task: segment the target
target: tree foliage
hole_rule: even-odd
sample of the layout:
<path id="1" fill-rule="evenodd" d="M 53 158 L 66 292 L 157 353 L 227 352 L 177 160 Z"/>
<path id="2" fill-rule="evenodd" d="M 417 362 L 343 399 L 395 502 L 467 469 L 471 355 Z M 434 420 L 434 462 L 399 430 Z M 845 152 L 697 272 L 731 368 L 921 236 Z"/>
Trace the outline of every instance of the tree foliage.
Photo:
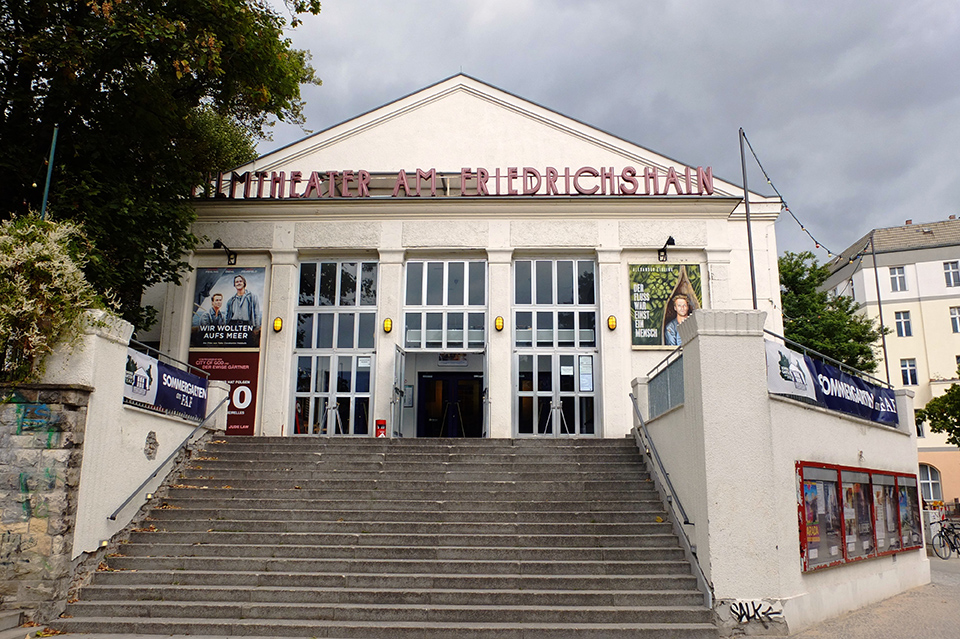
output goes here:
<path id="1" fill-rule="evenodd" d="M 932 432 L 948 434 L 947 443 L 956 446 L 960 446 L 960 384 L 954 383 L 948 388 L 944 394 L 929 400 L 923 408 L 916 411 L 916 424 L 928 423 Z M 960 378 L 960 366 L 958 366 L 958 378 Z"/>
<path id="2" fill-rule="evenodd" d="M 253 138 L 262 135 L 271 118 L 297 122 L 303 118 L 299 84 L 316 81 L 305 52 L 294 50 L 283 34 L 285 20 L 260 0 L 28 0 L 0 0 L 0 217 L 40 210 L 49 151 L 55 125 L 59 128 L 48 215 L 81 223 L 92 244 L 85 272 L 97 290 L 115 292 L 125 318 L 142 325 L 148 320 L 139 308 L 143 288 L 161 281 L 177 282 L 186 265 L 183 254 L 198 243 L 189 230 L 195 215 L 187 200 L 209 171 L 229 169 L 254 157 Z M 319 12 L 319 0 L 297 1 L 288 4 L 295 24 L 297 12 Z"/>
<path id="3" fill-rule="evenodd" d="M 881 336 L 880 328 L 872 319 L 858 312 L 860 307 L 851 297 L 842 295 L 834 297 L 819 289 L 830 275 L 827 265 L 820 265 L 810 251 L 799 253 L 786 252 L 779 260 L 779 268 L 785 337 L 837 360 L 853 368 L 867 372 L 874 372 L 878 364 L 876 349 Z"/>

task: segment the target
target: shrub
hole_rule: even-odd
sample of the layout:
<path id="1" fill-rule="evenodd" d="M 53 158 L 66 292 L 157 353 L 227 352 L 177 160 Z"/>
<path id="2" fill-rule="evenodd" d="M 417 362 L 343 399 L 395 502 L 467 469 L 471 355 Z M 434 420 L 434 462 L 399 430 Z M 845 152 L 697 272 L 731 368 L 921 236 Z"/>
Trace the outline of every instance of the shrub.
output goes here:
<path id="1" fill-rule="evenodd" d="M 81 318 L 86 309 L 104 306 L 83 274 L 86 240 L 80 229 L 72 223 L 45 221 L 33 216 L 11 218 L 0 223 L 0 382 L 29 382 L 38 380 L 43 372 L 43 359 L 60 342 L 70 343 L 78 337 Z"/>

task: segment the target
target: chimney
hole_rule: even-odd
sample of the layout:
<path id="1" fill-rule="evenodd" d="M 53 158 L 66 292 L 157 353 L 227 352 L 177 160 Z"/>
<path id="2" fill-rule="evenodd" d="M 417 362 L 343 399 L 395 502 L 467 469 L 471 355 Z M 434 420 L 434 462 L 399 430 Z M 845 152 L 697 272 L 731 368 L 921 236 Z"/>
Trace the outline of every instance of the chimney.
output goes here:
<path id="1" fill-rule="evenodd" d="M 956 219 L 956 215 L 951 215 L 947 218 L 950 220 L 954 220 Z"/>
<path id="2" fill-rule="evenodd" d="M 912 219 L 907 219 L 905 223 L 907 225 L 912 225 Z"/>

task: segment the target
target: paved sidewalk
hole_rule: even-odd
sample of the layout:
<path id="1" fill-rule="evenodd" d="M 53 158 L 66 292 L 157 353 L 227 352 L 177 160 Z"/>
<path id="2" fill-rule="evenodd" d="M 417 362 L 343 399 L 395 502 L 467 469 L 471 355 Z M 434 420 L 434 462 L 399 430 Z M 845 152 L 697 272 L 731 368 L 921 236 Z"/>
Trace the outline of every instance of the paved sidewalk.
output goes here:
<path id="1" fill-rule="evenodd" d="M 794 639 L 955 639 L 960 636 L 960 558 L 955 554 L 945 561 L 931 556 L 931 584 L 908 591 L 878 603 L 841 616 L 802 632 L 790 635 Z"/>

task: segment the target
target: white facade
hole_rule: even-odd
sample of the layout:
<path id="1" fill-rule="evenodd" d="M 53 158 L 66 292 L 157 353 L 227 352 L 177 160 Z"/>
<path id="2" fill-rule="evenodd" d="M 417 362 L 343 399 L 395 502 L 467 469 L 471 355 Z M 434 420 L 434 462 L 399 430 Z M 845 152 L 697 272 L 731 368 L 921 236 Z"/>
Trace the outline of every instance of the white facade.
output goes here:
<path id="1" fill-rule="evenodd" d="M 255 433 L 267 435 L 291 434 L 299 414 L 294 399 L 294 380 L 299 359 L 296 332 L 301 265 L 308 262 L 375 263 L 378 277 L 375 307 L 375 329 L 374 346 L 361 354 L 371 359 L 367 433 L 377 419 L 387 421 L 389 434 L 416 435 L 422 411 L 422 374 L 440 370 L 439 355 L 464 355 L 453 370 L 482 379 L 484 435 L 495 437 L 523 436 L 520 371 L 532 357 L 553 355 L 552 374 L 570 370 L 567 357 L 591 356 L 592 378 L 586 400 L 578 386 L 576 403 L 593 403 L 594 421 L 593 436 L 621 436 L 630 428 L 629 381 L 647 371 L 673 347 L 632 347 L 629 264 L 658 264 L 658 250 L 667 246 L 667 263 L 700 269 L 701 307 L 717 309 L 751 308 L 752 300 L 742 189 L 712 176 L 709 168 L 689 167 L 462 75 L 457 76 L 264 156 L 233 173 L 255 175 L 249 184 L 223 179 L 218 190 L 229 197 L 198 200 L 195 232 L 209 241 L 190 258 L 195 268 L 224 266 L 225 252 L 212 246 L 216 239 L 238 255 L 237 266 L 265 268 L 264 325 L 280 317 L 288 328 L 276 333 L 263 327 Z M 520 262 L 553 264 L 558 279 L 567 262 L 592 264 L 596 297 L 585 310 L 594 314 L 596 325 L 593 342 L 526 350 L 517 341 L 517 271 Z M 411 309 L 406 296 L 410 263 L 478 262 L 484 270 L 485 296 L 481 305 L 459 309 L 483 314 L 482 341 L 470 347 L 408 347 L 405 320 L 413 311 L 446 312 L 449 306 Z M 759 307 L 768 312 L 768 329 L 781 332 L 774 224 L 780 209 L 779 200 L 750 195 Z M 161 348 L 175 357 L 188 358 L 194 281 L 188 276 L 183 286 L 169 288 L 162 313 Z M 536 168 L 544 179 L 537 193 L 523 194 L 525 168 Z M 408 391 L 402 417 L 394 413 L 395 388 Z M 479 168 L 488 169 L 487 195 L 477 195 Z M 402 381 L 395 373 L 398 347 L 407 351 Z M 395 192 L 400 170 L 407 171 L 411 192 Z M 436 193 L 415 175 L 436 170 Z M 552 312 L 559 323 L 562 308 L 532 305 L 529 313 Z M 369 196 L 358 196 L 363 172 L 369 173 Z M 327 171 L 337 171 L 337 188 L 330 198 Z M 497 316 L 505 319 L 502 332 L 493 328 Z M 382 327 L 388 318 L 396 328 L 388 334 Z M 552 418 L 561 425 L 572 412 Z M 550 183 L 549 167 L 556 167 L 557 175 Z M 352 395 L 354 418 L 360 405 Z M 619 328 L 605 327 L 612 316 Z M 639 177 L 631 184 L 629 167 Z M 465 169 L 467 188 L 460 190 Z M 598 176 L 612 170 L 612 179 Z"/>

